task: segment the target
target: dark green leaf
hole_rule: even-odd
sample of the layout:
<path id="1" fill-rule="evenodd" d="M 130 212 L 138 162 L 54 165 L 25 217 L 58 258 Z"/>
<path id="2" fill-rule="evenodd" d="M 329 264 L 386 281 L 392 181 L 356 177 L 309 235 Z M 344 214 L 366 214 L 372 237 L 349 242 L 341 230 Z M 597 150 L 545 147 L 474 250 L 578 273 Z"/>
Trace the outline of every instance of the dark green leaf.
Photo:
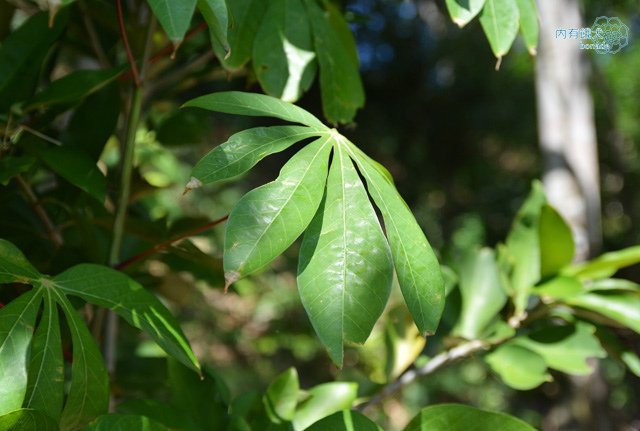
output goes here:
<path id="1" fill-rule="evenodd" d="M 166 431 L 168 429 L 163 425 L 145 416 L 120 414 L 107 414 L 99 417 L 85 428 L 83 431 Z"/>
<path id="2" fill-rule="evenodd" d="M 576 265 L 565 270 L 563 272 L 570 275 L 574 275 L 581 279 L 597 279 L 610 277 L 616 273 L 619 269 L 640 263 L 640 246 L 635 246 L 613 252 L 606 253 L 586 263 Z"/>
<path id="3" fill-rule="evenodd" d="M 295 431 L 300 431 L 305 430 L 312 424 L 323 418 L 340 411 L 351 408 L 357 396 L 357 384 L 349 382 L 335 382 L 318 385 L 308 391 L 309 397 L 299 405 L 294 417 L 293 423 Z"/>
<path id="4" fill-rule="evenodd" d="M 0 184 L 6 186 L 13 177 L 26 171 L 35 163 L 36 159 L 30 156 L 4 156 L 0 161 Z"/>
<path id="5" fill-rule="evenodd" d="M 540 212 L 539 229 L 540 256 L 541 276 L 545 277 L 556 274 L 559 270 L 571 263 L 574 253 L 574 243 L 571 230 L 557 211 L 552 207 L 548 205 L 543 205 Z"/>
<path id="6" fill-rule="evenodd" d="M 299 395 L 299 386 L 298 375 L 295 368 L 289 368 L 275 379 L 269 386 L 263 398 L 263 402 L 266 410 L 272 422 L 279 423 L 283 421 L 290 421 L 293 419 Z"/>
<path id="7" fill-rule="evenodd" d="M 200 160 L 193 169 L 191 175 L 204 184 L 215 182 L 234 177 L 246 172 L 266 156 L 282 151 L 301 140 L 322 134 L 322 130 L 301 126 L 274 126 L 272 127 L 262 127 L 245 130 L 231 136 L 227 142 L 215 148 Z"/>
<path id="8" fill-rule="evenodd" d="M 312 127 L 316 127 L 327 130 L 327 127 L 323 125 L 321 121 L 305 110 L 294 105 L 270 96 L 260 94 L 230 91 L 232 92 L 219 92 L 199 97 L 191 100 L 184 104 L 185 107 L 197 107 L 223 113 L 253 116 L 264 116 L 277 118 L 296 123 L 300 123 Z"/>
<path id="9" fill-rule="evenodd" d="M 0 238 L 0 284 L 9 283 L 14 283 L 31 284 L 42 277 L 42 276 L 31 264 L 25 257 L 19 249 L 10 242 Z"/>
<path id="10" fill-rule="evenodd" d="M 0 430 L 15 431 L 58 431 L 58 426 L 56 422 L 41 411 L 32 409 L 19 409 L 4 415 L 0 416 Z"/>
<path id="11" fill-rule="evenodd" d="M 421 411 L 403 431 L 518 431 L 535 431 L 535 429 L 526 423 L 514 417 L 501 413 L 483 410 L 468 406 L 456 404 L 442 404 L 428 407 L 421 410 Z"/>
<path id="12" fill-rule="evenodd" d="M 520 390 L 526 390 L 534 388 L 547 381 L 551 381 L 551 377 L 547 372 L 547 367 L 544 358 L 538 354 L 526 348 L 511 344 L 507 344 L 499 347 L 493 352 L 484 357 L 486 361 L 497 374 L 499 374 L 503 381 L 511 387 Z"/>
<path id="13" fill-rule="evenodd" d="M 290 102 L 296 101 L 310 86 L 313 81 L 317 67 L 308 17 L 302 0 L 269 0 L 269 8 L 256 35 L 253 50 L 253 67 L 259 82 L 266 93 Z"/>
<path id="14" fill-rule="evenodd" d="M 325 10 L 321 8 L 315 0 L 305 0 L 311 24 L 315 49 L 318 60 L 320 72 L 320 83 L 324 115 L 331 123 L 347 123 L 352 121 L 358 109 L 364 105 L 365 98 L 364 91 L 359 72 L 359 66 L 356 49 L 355 42 L 346 22 L 338 10 L 328 2 L 324 2 Z"/>
<path id="15" fill-rule="evenodd" d="M 34 337 L 29 367 L 27 392 L 24 402 L 24 406 L 42 411 L 58 422 L 62 411 L 64 391 L 64 368 L 58 312 L 57 306 L 50 289 L 44 288 L 44 307 L 40 323 Z"/>
<path id="16" fill-rule="evenodd" d="M 379 165 L 375 164 L 354 145 L 348 143 L 351 153 L 367 183 L 369 193 L 382 213 L 400 287 L 406 303 L 419 330 L 422 335 L 435 333 L 444 305 L 444 283 L 437 259 L 424 234 L 407 205 L 398 193 L 393 184 L 380 169 Z"/>
<path id="17" fill-rule="evenodd" d="M 617 293 L 610 294 L 607 292 L 594 292 L 566 299 L 568 304 L 596 312 L 625 326 L 633 330 L 640 334 L 640 294 L 628 293 L 627 294 Z"/>
<path id="18" fill-rule="evenodd" d="M 101 70 L 80 70 L 72 72 L 60 79 L 53 81 L 50 86 L 35 95 L 22 106 L 22 111 L 27 112 L 31 110 L 61 104 L 70 104 L 78 102 L 87 96 L 99 90 L 117 78 L 122 73 L 123 67 L 118 68 Z"/>
<path id="19" fill-rule="evenodd" d="M 81 428 L 96 417 L 107 412 L 109 397 L 109 380 L 99 348 L 79 315 L 67 298 L 56 289 L 52 289 L 56 297 L 57 302 L 65 314 L 73 344 L 73 358 L 71 372 L 71 382 L 59 425 L 63 429 L 75 430 Z"/>
<path id="20" fill-rule="evenodd" d="M 531 55 L 535 55 L 537 51 L 539 32 L 538 15 L 535 0 L 516 0 L 519 12 L 519 22 L 524 41 Z"/>
<path id="21" fill-rule="evenodd" d="M 469 22 L 478 14 L 485 4 L 485 0 L 446 0 L 446 5 L 452 20 L 460 27 L 464 27 Z"/>
<path id="22" fill-rule="evenodd" d="M 322 419 L 305 430 L 308 431 L 325 431 L 329 430 L 334 431 L 381 431 L 383 430 L 368 418 L 360 413 L 348 410 L 344 410 Z"/>
<path id="23" fill-rule="evenodd" d="M 27 368 L 31 341 L 33 334 L 36 317 L 42 297 L 41 291 L 30 290 L 0 309 L 0 415 L 8 413 L 21 407 L 27 390 Z"/>
<path id="24" fill-rule="evenodd" d="M 285 164 L 276 180 L 253 190 L 248 193 L 239 201 L 230 214 L 226 229 L 224 260 L 225 277 L 228 284 L 263 267 L 289 247 L 302 233 L 310 223 L 321 201 L 326 178 L 328 161 L 331 145 L 329 137 L 323 137 L 303 148 Z"/>
<path id="25" fill-rule="evenodd" d="M 197 5 L 205 20 L 209 29 L 212 46 L 219 45 L 224 51 L 226 53 L 224 57 L 229 54 L 230 49 L 227 34 L 228 36 L 228 10 L 225 0 L 198 0 Z"/>
<path id="26" fill-rule="evenodd" d="M 336 145 L 327 182 L 325 199 L 306 233 L 301 247 L 298 272 L 298 287 L 302 302 L 319 337 L 328 350 L 331 357 L 338 366 L 342 366 L 344 341 L 364 344 L 387 302 L 393 278 L 393 267 L 388 245 L 360 178 L 342 145 Z"/>
<path id="27" fill-rule="evenodd" d="M 519 13 L 518 6 L 514 0 L 486 0 L 485 4 L 479 19 L 485 33 L 495 56 L 499 59 L 508 52 L 517 34 L 519 25 Z"/>
<path id="28" fill-rule="evenodd" d="M 172 0 L 147 0 L 154 14 L 167 34 L 169 38 L 175 46 L 179 45 L 182 41 L 189 27 L 195 8 L 197 0 L 182 0 L 178 1 Z"/>
<path id="29" fill-rule="evenodd" d="M 187 366 L 199 372 L 199 365 L 189 345 L 176 320 L 161 302 L 152 294 L 148 292 L 140 285 L 125 275 L 108 267 L 91 264 L 79 264 L 56 276 L 54 280 L 57 287 L 66 294 L 79 296 L 87 302 L 112 309 L 132 325 L 143 330 L 161 347 L 168 353 Z"/>
<path id="30" fill-rule="evenodd" d="M 185 414 L 172 405 L 149 399 L 137 399 L 133 400 L 129 399 L 117 405 L 117 413 L 145 416 L 172 429 L 186 429 L 187 424 L 190 423 L 190 418 Z"/>

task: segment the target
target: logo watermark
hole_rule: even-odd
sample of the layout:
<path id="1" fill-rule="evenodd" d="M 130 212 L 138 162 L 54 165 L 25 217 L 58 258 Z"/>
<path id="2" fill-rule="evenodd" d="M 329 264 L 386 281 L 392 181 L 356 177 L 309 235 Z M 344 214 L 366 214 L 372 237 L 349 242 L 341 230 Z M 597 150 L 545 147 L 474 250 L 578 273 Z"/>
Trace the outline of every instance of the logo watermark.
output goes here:
<path id="1" fill-rule="evenodd" d="M 603 16 L 596 18 L 591 28 L 556 28 L 555 39 L 572 39 L 580 41 L 580 49 L 593 50 L 599 54 L 615 54 L 619 52 L 629 43 L 630 33 L 629 28 L 617 17 L 609 17 Z"/>

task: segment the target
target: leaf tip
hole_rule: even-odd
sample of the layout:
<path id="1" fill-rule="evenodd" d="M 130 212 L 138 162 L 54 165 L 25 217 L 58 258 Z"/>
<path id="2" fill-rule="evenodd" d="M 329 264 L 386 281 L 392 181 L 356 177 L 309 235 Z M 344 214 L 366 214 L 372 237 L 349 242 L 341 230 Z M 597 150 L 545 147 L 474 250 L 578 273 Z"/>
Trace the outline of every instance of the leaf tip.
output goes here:
<path id="1" fill-rule="evenodd" d="M 530 47 L 528 50 L 529 54 L 532 56 L 537 56 L 537 48 L 535 47 Z"/>
<path id="2" fill-rule="evenodd" d="M 241 276 L 239 272 L 235 271 L 229 271 L 225 272 L 225 282 L 224 291 L 225 295 L 227 293 L 230 286 L 235 282 L 241 278 Z"/>
<path id="3" fill-rule="evenodd" d="M 495 67 L 495 71 L 499 71 L 499 70 L 501 66 L 502 60 L 502 56 L 500 55 L 498 56 L 497 57 L 497 61 Z"/>

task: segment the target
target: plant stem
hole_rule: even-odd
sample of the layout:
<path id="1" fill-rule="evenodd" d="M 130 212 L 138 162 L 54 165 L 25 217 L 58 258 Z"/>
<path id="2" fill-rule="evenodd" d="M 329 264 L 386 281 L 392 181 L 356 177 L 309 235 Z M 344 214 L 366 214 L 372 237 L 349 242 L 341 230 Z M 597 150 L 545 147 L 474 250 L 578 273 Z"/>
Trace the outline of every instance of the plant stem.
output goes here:
<path id="1" fill-rule="evenodd" d="M 26 196 L 27 200 L 37 214 L 45 228 L 50 239 L 56 248 L 58 248 L 63 245 L 63 239 L 60 233 L 49 217 L 29 184 L 23 179 L 21 175 L 17 175 L 15 178 L 20 188 Z"/>

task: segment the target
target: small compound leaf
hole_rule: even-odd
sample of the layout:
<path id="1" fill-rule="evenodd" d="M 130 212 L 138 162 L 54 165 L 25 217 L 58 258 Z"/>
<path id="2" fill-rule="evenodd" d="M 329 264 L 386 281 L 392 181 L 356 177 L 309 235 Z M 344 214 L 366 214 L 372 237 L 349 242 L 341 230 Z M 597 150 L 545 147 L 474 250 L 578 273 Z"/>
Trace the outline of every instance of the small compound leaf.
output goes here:
<path id="1" fill-rule="evenodd" d="M 305 0 L 313 34 L 314 45 L 319 64 L 320 76 L 320 84 L 324 115 L 332 123 L 347 123 L 352 121 L 358 109 L 364 105 L 365 97 L 364 90 L 359 72 L 359 65 L 354 38 L 348 26 L 340 12 L 328 2 L 324 2 L 325 10 L 320 7 L 316 0 Z"/>
<path id="2" fill-rule="evenodd" d="M 0 238 L 0 284 L 9 283 L 13 283 L 32 284 L 42 276 L 31 264 L 17 247 L 10 242 Z"/>
<path id="3" fill-rule="evenodd" d="M 539 230 L 540 258 L 541 276 L 545 277 L 556 274 L 559 270 L 571 263 L 574 253 L 575 246 L 571 230 L 557 211 L 552 207 L 548 205 L 543 205 L 540 211 Z"/>
<path id="4" fill-rule="evenodd" d="M 260 127 L 242 131 L 231 136 L 228 141 L 213 149 L 198 162 L 191 172 L 192 177 L 200 181 L 200 185 L 225 180 L 245 173 L 266 156 L 282 151 L 301 140 L 320 135 L 324 131 L 304 126 L 274 126 L 272 127 Z"/>
<path id="5" fill-rule="evenodd" d="M 539 29 L 537 7 L 534 0 L 516 0 L 519 12 L 519 23 L 525 44 L 531 55 L 536 55 L 539 35 Z"/>
<path id="6" fill-rule="evenodd" d="M 454 404 L 442 404 L 428 407 L 423 409 L 410 423 L 403 431 L 494 431 L 498 430 L 503 431 L 535 431 L 535 429 L 526 423 L 514 417 L 501 413 L 483 410 L 464 405 Z"/>
<path id="7" fill-rule="evenodd" d="M 51 418 L 41 411 L 32 409 L 18 409 L 4 415 L 0 416 L 0 430 L 31 431 L 58 431 L 59 429 L 56 421 Z"/>
<path id="8" fill-rule="evenodd" d="M 495 56 L 500 59 L 508 52 L 515 39 L 518 32 L 519 22 L 519 13 L 518 6 L 514 0 L 486 0 L 485 4 L 479 19 L 485 33 Z"/>
<path id="9" fill-rule="evenodd" d="M 84 426 L 96 417 L 107 412 L 109 397 L 109 382 L 103 359 L 97 344 L 77 312 L 67 298 L 54 287 L 53 291 L 56 296 L 56 300 L 65 314 L 73 345 L 73 358 L 71 372 L 71 382 L 68 394 L 60 422 L 60 428 L 75 430 Z"/>
<path id="10" fill-rule="evenodd" d="M 315 423 L 305 430 L 308 431 L 325 431 L 329 430 L 334 431 L 382 431 L 382 429 L 368 418 L 362 414 L 355 411 L 347 410 L 343 410 L 343 411 L 335 413 Z"/>
<path id="11" fill-rule="evenodd" d="M 23 403 L 27 389 L 27 368 L 31 341 L 33 334 L 37 312 L 43 296 L 40 291 L 32 290 L 25 293 L 0 309 L 0 415 L 19 409 Z"/>
<path id="12" fill-rule="evenodd" d="M 182 41 L 189 27 L 192 17 L 194 13 L 197 0 L 182 0 L 178 1 L 170 0 L 147 0 L 154 14 L 167 34 L 169 38 L 175 46 L 179 45 Z"/>
<path id="13" fill-rule="evenodd" d="M 276 180 L 250 191 L 239 201 L 230 214 L 226 227 L 224 261 L 225 276 L 228 285 L 240 278 L 260 269 L 286 250 L 302 233 L 310 223 L 321 201 L 327 173 L 328 160 L 331 146 L 329 137 L 323 137 L 306 146 L 296 154 L 285 164 Z"/>
<path id="14" fill-rule="evenodd" d="M 620 269 L 640 263 L 640 246 L 634 246 L 628 248 L 612 252 L 606 253 L 588 262 L 576 265 L 566 269 L 562 272 L 574 276 L 584 280 L 607 278 L 615 274 Z"/>
<path id="15" fill-rule="evenodd" d="M 515 389 L 522 390 L 532 389 L 547 381 L 551 381 L 551 377 L 547 372 L 547 367 L 544 358 L 538 354 L 526 348 L 517 345 L 507 344 L 498 347 L 496 350 L 486 356 L 485 360 L 490 366 L 502 379 L 507 385 Z"/>
<path id="16" fill-rule="evenodd" d="M 199 364 L 176 320 L 161 302 L 152 294 L 148 292 L 140 285 L 125 275 L 108 267 L 92 264 L 79 264 L 56 276 L 54 281 L 59 290 L 67 294 L 78 296 L 90 303 L 112 309 L 132 325 L 143 330 L 161 347 L 169 354 L 193 370 L 199 372 Z"/>
<path id="17" fill-rule="evenodd" d="M 297 371 L 293 368 L 290 368 L 277 377 L 269 386 L 263 398 L 263 403 L 271 421 L 275 423 L 280 423 L 284 421 L 291 421 L 294 417 L 300 389 Z"/>
<path id="18" fill-rule="evenodd" d="M 446 5 L 452 20 L 460 27 L 464 27 L 468 23 L 478 14 L 485 4 L 485 0 L 446 0 Z"/>
<path id="19" fill-rule="evenodd" d="M 316 386 L 308 391 L 309 397 L 299 405 L 294 416 L 293 425 L 295 431 L 300 431 L 305 430 L 312 424 L 325 417 L 337 412 L 351 408 L 357 397 L 357 384 L 350 382 L 333 382 Z"/>
<path id="20" fill-rule="evenodd" d="M 253 65 L 256 76 L 266 93 L 290 102 L 296 101 L 310 86 L 314 79 L 317 68 L 311 35 L 310 26 L 304 5 L 302 0 L 270 0 L 268 10 L 256 35 L 253 50 Z"/>
<path id="21" fill-rule="evenodd" d="M 182 106 L 187 107 L 196 107 L 218 112 L 241 115 L 252 116 L 262 116 L 278 118 L 287 121 L 303 124 L 312 127 L 316 127 L 327 130 L 327 127 L 323 125 L 321 121 L 305 110 L 297 106 L 273 97 L 261 94 L 232 91 L 228 92 L 220 92 L 198 97 L 187 102 Z"/>
<path id="22" fill-rule="evenodd" d="M 444 282 L 437 259 L 424 234 L 407 205 L 397 191 L 388 177 L 359 150 L 349 142 L 351 153 L 367 183 L 369 193 L 382 213 L 400 287 L 405 300 L 415 322 L 422 335 L 435 333 L 444 305 Z"/>
<path id="23" fill-rule="evenodd" d="M 578 307 L 596 312 L 623 325 L 640 334 L 640 294 L 628 293 L 593 292 L 570 298 L 565 301 L 569 304 Z"/>
<path id="24" fill-rule="evenodd" d="M 40 323 L 34 337 L 29 367 L 27 392 L 24 402 L 24 406 L 42 411 L 52 418 L 58 421 L 62 412 L 64 391 L 64 368 L 58 312 L 57 306 L 50 289 L 44 288 L 44 306 Z"/>
<path id="25" fill-rule="evenodd" d="M 83 431 L 130 431 L 134 430 L 139 431 L 167 431 L 167 428 L 163 425 L 149 418 L 144 416 L 125 414 L 108 414 L 99 417 L 83 429 Z"/>
<path id="26" fill-rule="evenodd" d="M 222 47 L 225 53 L 225 58 L 229 53 L 230 49 L 227 34 L 228 36 L 228 9 L 225 0 L 197 0 L 197 6 L 205 20 L 209 29 L 212 46 L 216 45 Z"/>
<path id="27" fill-rule="evenodd" d="M 300 251 L 298 274 L 298 287 L 302 302 L 316 332 L 336 364 L 342 366 L 344 341 L 364 343 L 385 307 L 390 293 L 393 276 L 393 267 L 389 248 L 365 189 L 343 145 L 338 143 L 335 147 L 332 164 L 327 182 L 325 199 L 305 235 Z"/>

